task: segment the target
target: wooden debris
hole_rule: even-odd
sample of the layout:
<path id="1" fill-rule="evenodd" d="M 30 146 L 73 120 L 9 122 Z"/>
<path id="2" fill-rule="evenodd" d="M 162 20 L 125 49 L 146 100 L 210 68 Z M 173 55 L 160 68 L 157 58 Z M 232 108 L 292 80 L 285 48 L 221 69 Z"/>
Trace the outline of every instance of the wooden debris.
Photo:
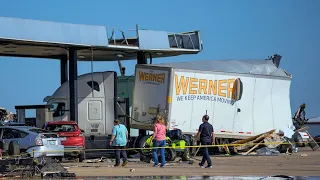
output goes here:
<path id="1" fill-rule="evenodd" d="M 233 151 L 237 153 L 237 152 L 242 151 L 248 150 L 252 147 L 257 143 L 258 143 L 262 141 L 267 137 L 271 135 L 270 134 L 274 133 L 275 129 L 274 129 L 265 133 L 245 139 L 236 141 L 231 144 L 235 144 Z M 261 142 L 260 144 L 262 144 Z"/>
<path id="2" fill-rule="evenodd" d="M 246 155 L 247 155 L 260 145 L 262 144 L 263 140 L 261 141 L 257 144 L 254 146 L 249 150 L 245 153 L 243 154 Z"/>
<path id="3" fill-rule="evenodd" d="M 274 133 L 272 134 L 268 135 L 270 136 L 265 137 L 264 142 L 267 147 L 271 149 L 276 148 L 283 143 L 283 141 L 279 135 Z"/>
<path id="4" fill-rule="evenodd" d="M 274 132 L 276 130 L 275 129 L 268 131 L 268 132 L 257 135 L 249 138 L 236 141 L 231 144 L 243 144 L 254 140 L 261 136 L 261 135 L 266 134 L 270 134 Z"/>
<path id="5" fill-rule="evenodd" d="M 231 153 L 228 146 L 224 146 L 224 149 L 229 156 Z"/>
<path id="6" fill-rule="evenodd" d="M 305 132 L 307 133 L 309 137 L 307 141 L 308 141 L 308 145 L 310 146 L 313 151 L 315 151 L 320 148 L 320 146 L 318 144 L 309 133 L 307 130 Z"/>

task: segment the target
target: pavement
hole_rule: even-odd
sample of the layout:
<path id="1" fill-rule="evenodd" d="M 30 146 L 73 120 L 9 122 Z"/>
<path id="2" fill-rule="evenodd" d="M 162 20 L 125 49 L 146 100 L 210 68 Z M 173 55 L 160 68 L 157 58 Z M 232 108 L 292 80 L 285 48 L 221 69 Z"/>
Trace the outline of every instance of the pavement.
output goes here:
<path id="1" fill-rule="evenodd" d="M 113 167 L 114 163 L 109 160 L 104 162 L 90 163 L 63 163 L 64 167 L 71 173 L 75 173 L 77 177 L 92 177 L 123 176 L 171 176 L 181 177 L 194 176 L 267 176 L 276 175 L 299 176 L 320 176 L 320 150 L 316 151 L 312 151 L 309 147 L 300 148 L 298 152 L 290 155 L 282 154 L 278 156 L 225 156 L 223 157 L 211 156 L 213 163 L 213 169 L 204 169 L 199 167 L 198 164 L 201 157 L 196 157 L 195 161 L 192 166 L 186 162 L 168 162 L 166 167 L 162 168 L 155 168 L 151 166 L 154 164 L 141 162 L 136 159 L 130 159 L 130 161 L 126 167 Z"/>

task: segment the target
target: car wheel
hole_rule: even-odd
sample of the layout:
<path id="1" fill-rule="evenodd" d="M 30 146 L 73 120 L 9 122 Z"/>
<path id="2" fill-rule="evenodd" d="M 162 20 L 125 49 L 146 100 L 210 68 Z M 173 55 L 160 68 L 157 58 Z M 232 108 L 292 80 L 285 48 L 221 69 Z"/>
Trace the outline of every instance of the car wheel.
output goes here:
<path id="1" fill-rule="evenodd" d="M 83 162 L 85 159 L 85 151 L 81 151 L 79 155 L 79 162 Z"/>
<path id="2" fill-rule="evenodd" d="M 19 142 L 13 141 L 12 140 L 9 144 L 8 151 L 9 156 L 13 156 L 20 155 L 20 147 L 18 143 Z"/>

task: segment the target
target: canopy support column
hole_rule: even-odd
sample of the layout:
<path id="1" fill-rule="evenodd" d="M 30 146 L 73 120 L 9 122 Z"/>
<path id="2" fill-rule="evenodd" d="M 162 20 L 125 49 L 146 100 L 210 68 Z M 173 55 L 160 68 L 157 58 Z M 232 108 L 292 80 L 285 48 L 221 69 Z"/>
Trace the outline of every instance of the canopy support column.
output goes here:
<path id="1" fill-rule="evenodd" d="M 75 121 L 77 124 L 78 122 L 78 97 L 77 80 L 78 76 L 77 67 L 77 49 L 73 48 L 70 48 L 69 51 L 69 82 L 70 106 L 70 121 Z"/>

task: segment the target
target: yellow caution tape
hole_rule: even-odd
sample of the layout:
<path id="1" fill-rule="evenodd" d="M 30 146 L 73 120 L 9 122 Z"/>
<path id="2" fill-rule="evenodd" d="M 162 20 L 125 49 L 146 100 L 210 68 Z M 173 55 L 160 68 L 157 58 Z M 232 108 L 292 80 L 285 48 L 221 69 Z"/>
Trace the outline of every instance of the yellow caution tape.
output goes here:
<path id="1" fill-rule="evenodd" d="M 178 146 L 172 147 L 168 146 L 164 147 L 155 147 L 137 148 L 125 148 L 120 150 L 124 150 L 126 151 L 133 150 L 143 150 L 162 149 L 160 148 L 169 149 L 179 149 L 192 148 L 211 147 L 227 147 L 246 146 L 253 146 L 257 144 L 264 145 L 286 145 L 297 144 L 297 142 L 290 143 L 286 143 L 282 142 L 283 143 L 275 142 L 268 142 L 266 143 L 253 143 L 235 144 L 231 144 L 207 145 L 202 145 L 184 146 L 182 147 Z M 116 149 L 114 148 L 110 148 L 108 149 L 86 149 L 85 152 L 96 151 L 113 151 Z M 24 155 L 24 154 L 19 154 L 21 155 L 6 156 L 2 156 L 2 158 L 14 157 L 18 157 Z M 79 151 L 79 152 L 84 150 L 82 150 L 64 150 L 63 152 L 70 152 Z M 54 150 L 50 150 L 52 151 L 41 151 L 42 153 L 45 152 L 61 152 L 63 151 Z M 36 153 L 38 151 L 32 151 L 32 153 Z M 318 144 L 320 144 L 320 142 L 315 142 Z M 30 153 L 25 153 L 25 154 L 29 154 Z"/>

